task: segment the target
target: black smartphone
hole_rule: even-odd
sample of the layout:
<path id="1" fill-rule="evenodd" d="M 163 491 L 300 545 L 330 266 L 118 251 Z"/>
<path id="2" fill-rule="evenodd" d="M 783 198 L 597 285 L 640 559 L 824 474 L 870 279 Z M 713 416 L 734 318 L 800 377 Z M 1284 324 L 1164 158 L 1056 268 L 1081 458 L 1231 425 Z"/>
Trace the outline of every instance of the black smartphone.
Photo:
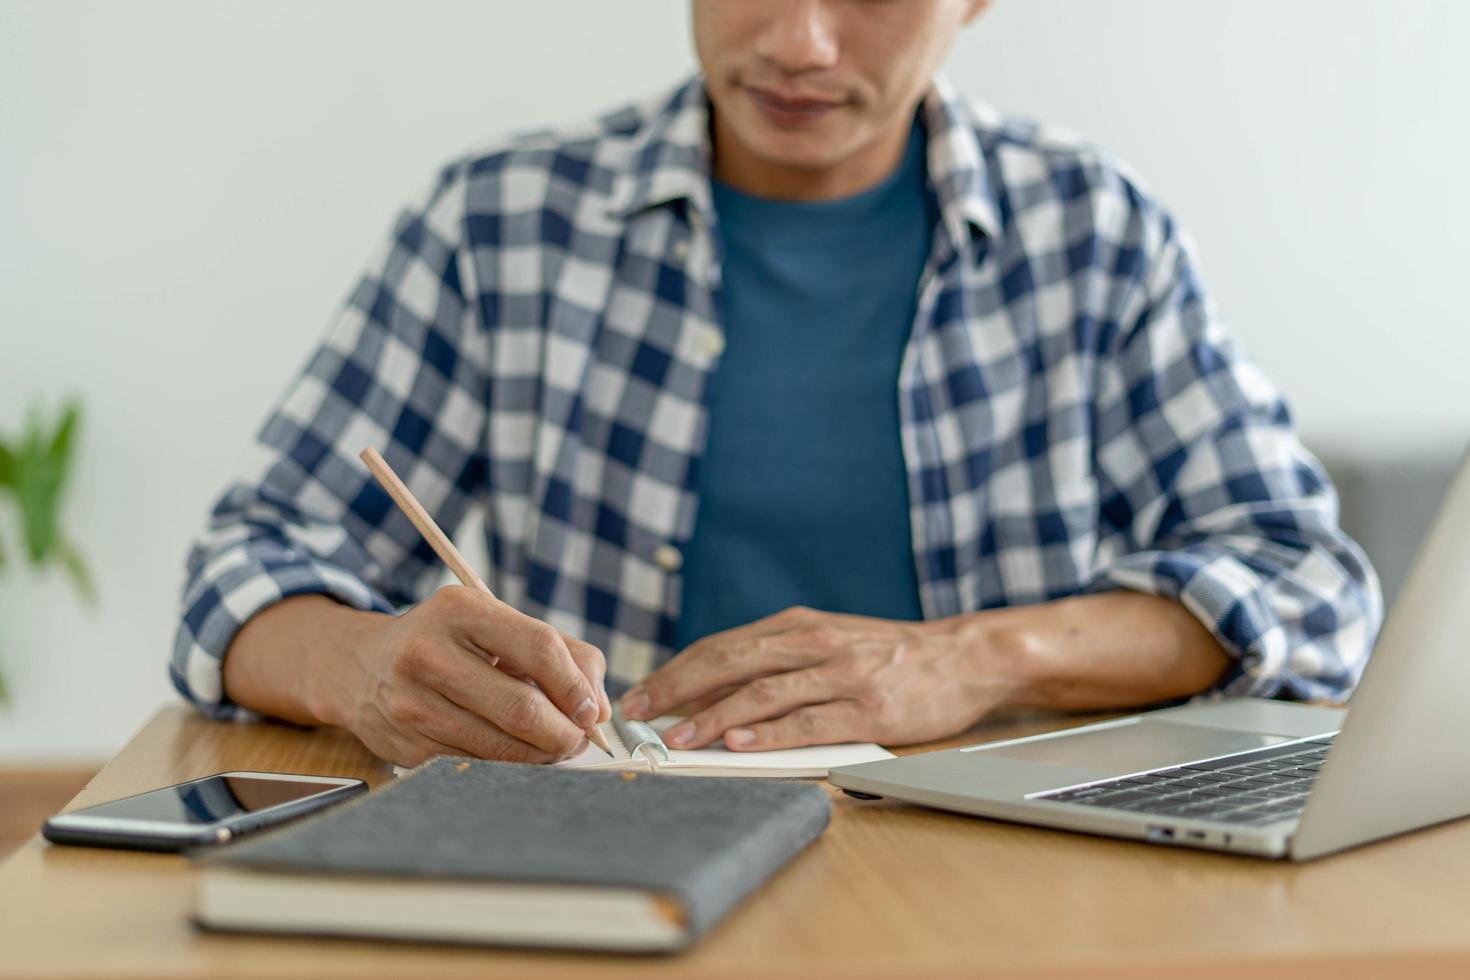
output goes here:
<path id="1" fill-rule="evenodd" d="M 176 851 L 229 841 L 242 834 L 296 818 L 365 792 L 368 786 L 360 779 L 241 771 L 221 773 L 51 817 L 43 824 L 42 835 L 53 843 L 163 851 Z"/>

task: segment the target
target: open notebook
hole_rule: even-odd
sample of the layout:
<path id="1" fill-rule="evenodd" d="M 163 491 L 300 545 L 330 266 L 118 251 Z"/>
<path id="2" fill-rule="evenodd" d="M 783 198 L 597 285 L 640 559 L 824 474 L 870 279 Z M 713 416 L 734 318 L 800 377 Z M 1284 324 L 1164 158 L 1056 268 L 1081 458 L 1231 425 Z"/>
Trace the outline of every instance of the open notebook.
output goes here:
<path id="1" fill-rule="evenodd" d="M 849 743 L 766 751 L 736 752 L 720 747 L 691 750 L 679 750 L 668 747 L 661 738 L 662 733 L 684 719 L 677 716 L 665 716 L 646 723 L 625 719 L 615 706 L 612 719 L 601 726 L 615 755 L 611 759 L 597 747 L 591 745 L 580 755 L 555 765 L 566 768 L 632 770 L 691 775 L 745 777 L 825 777 L 831 768 L 890 758 L 894 755 L 873 743 Z"/>
<path id="2" fill-rule="evenodd" d="M 683 719 L 679 716 L 664 716 L 647 723 L 625 719 L 619 707 L 614 707 L 612 719 L 599 726 L 613 751 L 613 759 L 592 744 L 578 756 L 553 764 L 553 768 L 638 771 L 707 776 L 789 778 L 826 777 L 831 768 L 892 758 L 893 754 L 873 743 L 848 743 L 766 751 L 736 752 L 720 747 L 691 750 L 671 749 L 663 741 L 660 735 Z M 394 766 L 394 776 L 406 775 L 411 768 Z"/>

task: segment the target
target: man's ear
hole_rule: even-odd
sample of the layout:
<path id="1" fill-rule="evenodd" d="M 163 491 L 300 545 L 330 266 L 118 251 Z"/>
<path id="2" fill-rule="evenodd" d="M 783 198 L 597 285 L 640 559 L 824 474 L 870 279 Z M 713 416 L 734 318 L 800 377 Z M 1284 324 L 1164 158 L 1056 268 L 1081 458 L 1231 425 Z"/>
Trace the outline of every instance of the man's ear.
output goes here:
<path id="1" fill-rule="evenodd" d="M 967 0 L 967 8 L 962 21 L 963 25 L 968 25 L 981 14 L 985 12 L 991 5 L 991 0 Z"/>

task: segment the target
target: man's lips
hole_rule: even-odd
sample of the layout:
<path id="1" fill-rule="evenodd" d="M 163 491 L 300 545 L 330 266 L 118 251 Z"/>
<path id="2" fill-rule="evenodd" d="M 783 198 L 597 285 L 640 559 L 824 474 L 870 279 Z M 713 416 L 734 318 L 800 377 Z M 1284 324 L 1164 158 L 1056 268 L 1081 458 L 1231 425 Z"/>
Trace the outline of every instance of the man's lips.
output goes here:
<path id="1" fill-rule="evenodd" d="M 815 120 L 845 104 L 841 101 L 784 94 L 767 89 L 751 86 L 742 86 L 765 115 L 778 123 L 788 125 L 797 125 Z"/>

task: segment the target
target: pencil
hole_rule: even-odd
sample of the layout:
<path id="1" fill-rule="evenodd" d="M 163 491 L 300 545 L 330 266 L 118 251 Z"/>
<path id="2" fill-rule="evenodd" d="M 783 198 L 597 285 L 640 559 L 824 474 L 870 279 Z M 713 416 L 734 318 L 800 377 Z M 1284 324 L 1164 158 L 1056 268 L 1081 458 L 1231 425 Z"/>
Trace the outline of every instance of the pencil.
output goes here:
<path id="1" fill-rule="evenodd" d="M 493 596 L 491 591 L 416 498 L 373 446 L 362 450 L 360 457 L 380 484 L 445 564 L 465 586 Z M 613 755 L 609 744 L 597 725 L 590 725 L 585 730 L 590 740 L 609 755 Z"/>

